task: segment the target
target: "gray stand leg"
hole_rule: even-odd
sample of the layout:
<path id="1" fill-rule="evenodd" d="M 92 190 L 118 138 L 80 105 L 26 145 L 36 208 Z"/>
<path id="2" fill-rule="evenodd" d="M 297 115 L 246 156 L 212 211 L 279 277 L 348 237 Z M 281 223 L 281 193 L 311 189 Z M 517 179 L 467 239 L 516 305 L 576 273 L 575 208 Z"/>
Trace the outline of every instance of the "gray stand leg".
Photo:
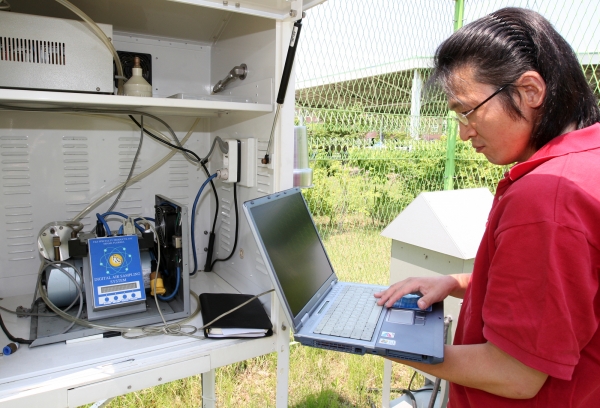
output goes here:
<path id="1" fill-rule="evenodd" d="M 388 360 L 389 359 L 384 359 L 384 370 L 383 374 L 382 395 L 382 408 L 389 408 L 390 406 L 391 385 L 392 371 L 392 361 Z"/>
<path id="2" fill-rule="evenodd" d="M 216 406 L 215 378 L 215 370 L 213 369 L 208 372 L 201 374 L 202 382 L 202 408 L 215 408 Z"/>
<path id="3" fill-rule="evenodd" d="M 279 319 L 275 319 L 276 322 L 279 322 L 279 326 L 275 335 L 277 336 L 277 351 L 278 355 L 277 368 L 276 408 L 286 408 L 288 405 L 288 391 L 289 373 L 290 351 L 289 347 L 290 339 L 290 331 L 288 327 L 282 310 L 278 302 L 273 302 L 277 304 Z"/>

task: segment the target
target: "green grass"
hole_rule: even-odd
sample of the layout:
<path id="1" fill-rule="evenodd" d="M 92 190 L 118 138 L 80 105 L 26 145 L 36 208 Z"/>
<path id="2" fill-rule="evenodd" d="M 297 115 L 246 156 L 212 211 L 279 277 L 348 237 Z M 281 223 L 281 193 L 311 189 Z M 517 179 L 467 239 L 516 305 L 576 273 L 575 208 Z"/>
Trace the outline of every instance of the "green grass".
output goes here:
<path id="1" fill-rule="evenodd" d="M 289 407 L 300 408 L 370 407 L 372 402 L 380 406 L 383 369 L 383 358 L 368 355 L 360 356 L 306 347 L 293 343 L 290 353 L 289 390 Z M 391 241 L 381 236 L 378 231 L 366 230 L 355 230 L 339 234 L 331 234 L 323 238 L 329 255 L 340 280 L 379 284 L 388 284 Z M 276 373 L 277 355 L 274 353 L 216 369 L 217 407 L 240 407 L 259 408 L 275 406 Z M 108 407 L 113 408 L 154 407 L 201 407 L 201 383 L 199 375 L 118 397 L 111 401 Z M 400 364 L 393 364 L 392 388 L 407 387 L 413 370 Z M 415 384 L 417 386 L 423 382 L 421 377 Z"/>

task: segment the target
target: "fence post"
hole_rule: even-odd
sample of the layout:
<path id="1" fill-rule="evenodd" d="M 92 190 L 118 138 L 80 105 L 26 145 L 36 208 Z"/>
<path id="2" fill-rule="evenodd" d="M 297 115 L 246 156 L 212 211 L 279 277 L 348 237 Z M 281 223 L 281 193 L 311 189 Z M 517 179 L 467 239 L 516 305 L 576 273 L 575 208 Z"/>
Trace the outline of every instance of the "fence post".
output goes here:
<path id="1" fill-rule="evenodd" d="M 444 190 L 453 190 L 454 186 L 455 164 L 455 151 L 456 139 L 458 132 L 458 124 L 454 119 L 454 113 L 449 111 L 447 118 L 447 144 L 446 159 L 444 177 Z M 454 31 L 456 31 L 462 27 L 464 12 L 464 0 L 455 0 Z"/>
<path id="2" fill-rule="evenodd" d="M 413 139 L 418 139 L 420 134 L 420 122 L 421 100 L 422 89 L 423 85 L 423 81 L 420 73 L 418 69 L 414 69 L 413 76 L 411 99 L 411 119 L 410 134 Z"/>

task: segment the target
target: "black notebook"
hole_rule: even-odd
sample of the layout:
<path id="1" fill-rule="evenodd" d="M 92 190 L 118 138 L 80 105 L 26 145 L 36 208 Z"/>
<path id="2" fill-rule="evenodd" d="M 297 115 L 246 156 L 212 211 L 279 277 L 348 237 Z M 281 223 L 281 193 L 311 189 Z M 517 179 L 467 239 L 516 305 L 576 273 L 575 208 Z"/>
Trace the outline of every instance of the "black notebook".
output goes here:
<path id="1" fill-rule="evenodd" d="M 208 338 L 250 338 L 272 336 L 272 324 L 264 308 L 258 299 L 254 299 L 249 303 L 229 314 L 223 317 L 210 326 L 204 329 L 204 335 Z M 207 324 L 222 314 L 227 312 L 252 298 L 252 295 L 227 293 L 204 293 L 199 295 L 203 324 Z"/>

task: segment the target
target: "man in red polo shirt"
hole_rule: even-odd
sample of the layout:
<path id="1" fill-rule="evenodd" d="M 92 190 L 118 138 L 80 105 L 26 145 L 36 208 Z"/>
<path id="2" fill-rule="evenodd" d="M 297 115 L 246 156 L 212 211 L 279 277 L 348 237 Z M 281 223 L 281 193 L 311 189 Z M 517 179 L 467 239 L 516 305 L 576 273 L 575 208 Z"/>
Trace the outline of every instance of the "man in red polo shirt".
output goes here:
<path id="1" fill-rule="evenodd" d="M 493 163 L 503 165 L 516 163 L 499 183 L 484 235 L 476 256 L 473 273 L 432 278 L 412 278 L 397 283 L 377 295 L 379 303 L 389 306 L 406 293 L 422 292 L 419 307 L 424 308 L 450 295 L 464 298 L 453 346 L 446 346 L 444 362 L 436 366 L 400 361 L 451 382 L 449 407 L 600 407 L 600 295 L 600 131 L 600 110 L 572 49 L 543 17 L 529 10 L 508 8 L 493 13 L 462 28 L 442 44 L 436 52 L 434 80 L 440 83 L 448 96 L 449 108 L 456 112 L 461 137 Z"/>

